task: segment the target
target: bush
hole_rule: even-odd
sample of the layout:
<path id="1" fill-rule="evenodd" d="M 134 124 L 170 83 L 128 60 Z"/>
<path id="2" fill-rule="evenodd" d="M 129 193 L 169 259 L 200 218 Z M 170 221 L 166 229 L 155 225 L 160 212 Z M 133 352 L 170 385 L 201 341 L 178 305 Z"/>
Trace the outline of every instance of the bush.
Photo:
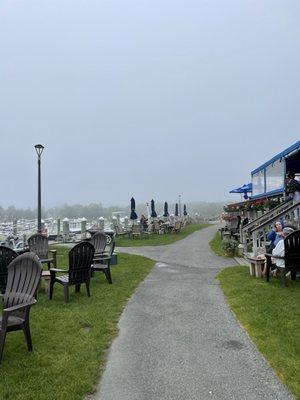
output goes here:
<path id="1" fill-rule="evenodd" d="M 238 242 L 235 240 L 232 239 L 228 241 L 226 240 L 225 242 L 223 239 L 221 246 L 222 250 L 228 255 L 234 255 L 238 245 Z"/>

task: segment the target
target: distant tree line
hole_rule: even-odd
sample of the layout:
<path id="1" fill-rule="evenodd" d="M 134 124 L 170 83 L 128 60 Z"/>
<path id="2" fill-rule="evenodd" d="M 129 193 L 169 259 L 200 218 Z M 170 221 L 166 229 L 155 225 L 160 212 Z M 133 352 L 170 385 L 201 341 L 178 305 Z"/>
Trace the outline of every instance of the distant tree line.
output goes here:
<path id="1" fill-rule="evenodd" d="M 66 218 L 77 218 L 84 217 L 89 220 L 101 217 L 110 218 L 113 211 L 123 211 L 129 218 L 130 214 L 130 207 L 115 206 L 105 207 L 100 203 L 90 203 L 92 204 L 84 205 L 79 204 L 71 205 L 66 204 L 46 209 L 42 209 L 42 218 Z M 222 212 L 225 202 L 205 202 L 193 202 L 187 203 L 187 212 L 192 216 L 196 213 L 205 218 L 219 215 Z M 15 219 L 27 219 L 32 220 L 37 218 L 37 210 L 28 208 L 24 209 L 18 209 L 13 206 L 11 206 L 4 208 L 0 206 L 0 221 L 11 221 Z M 138 215 L 144 214 L 147 215 L 146 204 L 137 204 L 136 210 Z M 163 203 L 158 203 L 156 203 L 156 210 L 158 215 L 163 215 Z M 169 204 L 169 213 L 174 215 L 175 204 Z"/>

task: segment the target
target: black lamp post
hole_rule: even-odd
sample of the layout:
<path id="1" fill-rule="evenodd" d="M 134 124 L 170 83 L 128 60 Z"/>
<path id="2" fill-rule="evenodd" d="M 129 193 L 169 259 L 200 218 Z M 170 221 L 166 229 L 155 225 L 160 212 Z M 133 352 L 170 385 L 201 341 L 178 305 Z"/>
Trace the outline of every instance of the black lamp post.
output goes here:
<path id="1" fill-rule="evenodd" d="M 41 233 L 42 231 L 41 220 L 41 156 L 44 149 L 44 146 L 40 144 L 36 144 L 38 145 L 35 145 L 35 149 L 38 156 L 38 230 L 37 228 L 38 233 Z"/>
<path id="2" fill-rule="evenodd" d="M 181 195 L 177 196 L 179 197 L 179 217 L 183 216 L 181 214 Z"/>

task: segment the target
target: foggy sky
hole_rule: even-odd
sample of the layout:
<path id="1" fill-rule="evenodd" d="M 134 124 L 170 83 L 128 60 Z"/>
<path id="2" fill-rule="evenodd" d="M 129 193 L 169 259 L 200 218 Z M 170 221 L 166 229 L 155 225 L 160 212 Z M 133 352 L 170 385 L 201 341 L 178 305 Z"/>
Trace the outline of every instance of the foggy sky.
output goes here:
<path id="1" fill-rule="evenodd" d="M 239 200 L 239 195 L 228 195 L 229 190 L 250 181 L 250 171 L 300 139 L 300 4 L 298 0 L 183 0 L 106 0 L 53 0 L 33 1 L 3 0 L 0 6 L 0 97 L 1 173 L 0 206 L 36 207 L 37 177 L 37 159 L 33 145 L 40 142 L 46 147 L 42 156 L 42 203 L 47 207 L 62 204 L 101 202 L 105 205 L 115 204 L 126 205 L 133 194 L 138 204 L 150 200 L 174 202 L 181 193 L 183 202 L 198 200 L 221 201 L 225 199 Z"/>

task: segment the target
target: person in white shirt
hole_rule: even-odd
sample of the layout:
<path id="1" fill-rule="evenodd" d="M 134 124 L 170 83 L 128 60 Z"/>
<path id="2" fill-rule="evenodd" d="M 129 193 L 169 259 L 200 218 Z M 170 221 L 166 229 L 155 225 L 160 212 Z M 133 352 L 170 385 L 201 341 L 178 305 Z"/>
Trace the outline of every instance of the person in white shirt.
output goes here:
<path id="1" fill-rule="evenodd" d="M 280 240 L 275 247 L 272 252 L 272 255 L 282 257 L 286 256 L 285 255 L 284 240 Z M 272 258 L 272 262 L 277 265 L 275 266 L 278 268 L 285 268 L 285 264 L 284 259 L 278 258 Z M 293 229 L 289 227 L 285 227 L 283 230 L 283 239 L 288 235 L 294 231 Z"/>

